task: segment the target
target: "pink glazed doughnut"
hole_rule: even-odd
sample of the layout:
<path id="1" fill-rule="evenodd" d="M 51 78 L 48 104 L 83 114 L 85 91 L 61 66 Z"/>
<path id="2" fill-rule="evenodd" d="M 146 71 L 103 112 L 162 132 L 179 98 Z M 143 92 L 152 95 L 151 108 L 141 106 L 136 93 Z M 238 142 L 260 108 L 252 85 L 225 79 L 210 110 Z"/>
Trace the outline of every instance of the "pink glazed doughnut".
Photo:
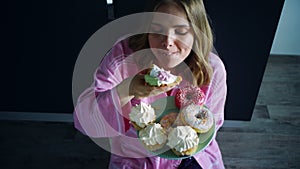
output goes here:
<path id="1" fill-rule="evenodd" d="M 205 96 L 203 92 L 199 87 L 193 86 L 186 86 L 179 89 L 175 96 L 175 105 L 179 108 L 181 108 L 191 104 L 194 104 L 202 106 L 204 104 Z"/>

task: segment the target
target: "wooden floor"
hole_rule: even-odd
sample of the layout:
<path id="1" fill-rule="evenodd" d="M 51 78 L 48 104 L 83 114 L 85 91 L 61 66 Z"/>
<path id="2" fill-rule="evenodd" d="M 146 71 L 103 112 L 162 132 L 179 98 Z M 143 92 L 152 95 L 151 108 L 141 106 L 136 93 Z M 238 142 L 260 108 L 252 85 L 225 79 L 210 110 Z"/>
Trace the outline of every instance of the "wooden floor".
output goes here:
<path id="1" fill-rule="evenodd" d="M 284 169 L 291 168 L 300 169 L 300 57 L 292 56 L 270 56 L 265 72 L 253 116 L 250 122 L 246 122 L 240 123 L 242 126 L 238 128 L 222 128 L 217 137 L 222 151 L 226 168 L 230 168 L 234 169 L 239 168 L 243 169 L 246 168 L 260 169 L 277 168 Z"/>
<path id="2" fill-rule="evenodd" d="M 271 56 L 268 63 L 261 87 L 252 119 L 250 122 L 238 122 L 239 127 L 226 127 L 222 128 L 217 137 L 222 151 L 225 165 L 229 169 L 285 169 L 289 168 L 300 169 L 300 91 L 300 57 L 276 56 Z M 60 169 L 96 169 L 107 168 L 107 163 L 109 159 L 109 153 L 101 149 L 88 138 L 76 131 L 73 127 L 72 123 L 16 121 L 1 120 L 0 123 L 1 140 L 0 151 L 0 169 Z"/>

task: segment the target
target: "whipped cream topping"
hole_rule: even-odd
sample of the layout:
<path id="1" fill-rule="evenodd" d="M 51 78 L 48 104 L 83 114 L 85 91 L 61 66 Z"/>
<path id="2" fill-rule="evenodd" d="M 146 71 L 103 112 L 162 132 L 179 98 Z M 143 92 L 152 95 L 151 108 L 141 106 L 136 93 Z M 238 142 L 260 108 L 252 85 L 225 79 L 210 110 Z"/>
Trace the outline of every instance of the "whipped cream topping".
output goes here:
<path id="1" fill-rule="evenodd" d="M 197 134 L 195 130 L 194 130 L 189 126 L 178 126 L 172 130 L 169 134 L 168 137 L 168 141 L 167 145 L 170 147 L 175 149 L 176 151 L 181 152 L 185 151 L 197 145 L 198 145 L 199 141 L 198 135 Z"/>
<path id="2" fill-rule="evenodd" d="M 169 84 L 175 82 L 175 81 L 177 78 L 177 76 L 171 74 L 170 71 L 167 71 L 162 68 L 157 67 L 159 66 L 153 65 L 153 67 L 151 71 L 150 72 L 150 76 L 155 77 L 159 80 L 161 84 Z"/>
<path id="3" fill-rule="evenodd" d="M 142 103 L 138 105 L 134 107 L 133 107 L 129 115 L 130 120 L 134 122 L 139 126 L 143 128 L 144 127 L 149 123 L 153 121 L 156 117 L 155 112 L 151 105 L 146 104 L 148 103 L 140 102 Z"/>
<path id="4" fill-rule="evenodd" d="M 167 140 L 167 136 L 164 130 L 160 124 L 158 123 L 154 123 L 149 125 L 144 129 L 139 132 L 139 136 L 142 141 L 147 145 L 153 145 L 160 144 L 160 145 L 165 143 Z"/>

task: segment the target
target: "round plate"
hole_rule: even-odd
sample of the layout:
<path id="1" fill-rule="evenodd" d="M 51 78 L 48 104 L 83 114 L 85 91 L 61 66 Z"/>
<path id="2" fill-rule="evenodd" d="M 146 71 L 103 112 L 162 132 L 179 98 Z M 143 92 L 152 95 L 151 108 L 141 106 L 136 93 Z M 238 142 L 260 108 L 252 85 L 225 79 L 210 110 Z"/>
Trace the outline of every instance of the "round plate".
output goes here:
<path id="1" fill-rule="evenodd" d="M 166 115 L 170 113 L 177 112 L 178 114 L 179 110 L 175 104 L 174 96 L 168 96 L 170 97 L 163 98 L 158 100 L 151 104 L 151 105 L 154 109 L 157 116 L 156 122 L 159 123 L 161 118 Z M 215 122 L 213 126 L 208 132 L 204 133 L 198 134 L 199 138 L 199 141 L 197 150 L 193 155 L 197 154 L 198 153 L 207 147 L 212 140 L 213 136 L 215 132 Z M 157 151 L 151 153 L 158 156 L 162 158 L 173 159 L 182 159 L 190 157 L 188 156 L 179 156 L 173 153 L 171 149 L 166 145 L 163 148 Z M 139 133 L 136 134 L 139 136 Z"/>

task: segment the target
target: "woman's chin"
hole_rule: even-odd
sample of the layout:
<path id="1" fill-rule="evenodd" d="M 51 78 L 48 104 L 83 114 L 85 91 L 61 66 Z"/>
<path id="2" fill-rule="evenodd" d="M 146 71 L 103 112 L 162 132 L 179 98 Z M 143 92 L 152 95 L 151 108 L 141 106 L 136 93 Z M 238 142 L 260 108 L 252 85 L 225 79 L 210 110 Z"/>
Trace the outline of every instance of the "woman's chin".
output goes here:
<path id="1" fill-rule="evenodd" d="M 176 67 L 176 66 L 180 64 L 181 63 L 176 63 L 168 61 L 164 61 L 157 64 L 157 65 L 162 68 L 166 70 L 172 69 Z"/>
<path id="2" fill-rule="evenodd" d="M 166 69 L 173 69 L 177 67 L 180 63 L 176 63 L 174 64 L 168 64 L 166 67 Z"/>
<path id="3" fill-rule="evenodd" d="M 176 66 L 172 65 L 166 64 L 160 64 L 162 65 L 157 65 L 160 67 L 164 69 L 165 70 L 169 70 L 174 68 Z"/>

